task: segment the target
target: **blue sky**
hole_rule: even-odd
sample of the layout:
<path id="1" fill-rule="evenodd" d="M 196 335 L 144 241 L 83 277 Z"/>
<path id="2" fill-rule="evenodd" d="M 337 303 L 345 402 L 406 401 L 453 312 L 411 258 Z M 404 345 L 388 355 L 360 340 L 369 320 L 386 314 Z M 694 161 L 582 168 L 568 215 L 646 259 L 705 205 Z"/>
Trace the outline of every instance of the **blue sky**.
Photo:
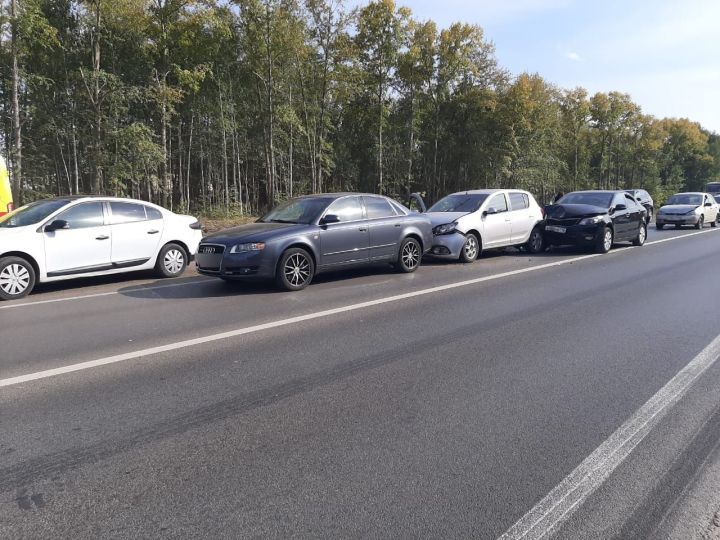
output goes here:
<path id="1" fill-rule="evenodd" d="M 656 116 L 687 117 L 720 134 L 720 0 L 439 0 L 396 0 L 397 4 L 412 8 L 415 19 L 432 19 L 442 28 L 457 20 L 482 26 L 488 39 L 494 42 L 500 64 L 517 74 L 523 71 L 537 72 L 550 81 L 563 87 L 583 86 L 591 92 L 616 90 L 629 93 L 645 112 Z"/>

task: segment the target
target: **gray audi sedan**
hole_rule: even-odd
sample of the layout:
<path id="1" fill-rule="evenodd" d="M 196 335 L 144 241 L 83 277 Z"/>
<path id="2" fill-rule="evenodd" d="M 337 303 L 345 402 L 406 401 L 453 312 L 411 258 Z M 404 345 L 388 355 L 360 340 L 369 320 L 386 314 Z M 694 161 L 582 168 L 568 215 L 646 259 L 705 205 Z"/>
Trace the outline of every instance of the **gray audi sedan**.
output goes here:
<path id="1" fill-rule="evenodd" d="M 226 230 L 207 236 L 201 241 L 196 258 L 197 272 L 229 281 L 248 279 L 274 279 L 278 287 L 292 291 L 304 289 L 317 273 L 381 262 L 391 263 L 401 272 L 414 272 L 420 264 L 422 257 L 432 246 L 432 224 L 426 216 L 412 212 L 398 202 L 383 196 L 369 194 L 335 193 L 295 198 L 281 204 L 254 223 Z"/>

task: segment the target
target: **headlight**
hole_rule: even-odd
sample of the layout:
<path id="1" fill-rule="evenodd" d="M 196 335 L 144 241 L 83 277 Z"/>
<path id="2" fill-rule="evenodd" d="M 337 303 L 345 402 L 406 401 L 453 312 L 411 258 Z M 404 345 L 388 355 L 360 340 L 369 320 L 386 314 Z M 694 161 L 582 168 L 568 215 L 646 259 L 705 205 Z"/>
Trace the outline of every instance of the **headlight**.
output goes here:
<path id="1" fill-rule="evenodd" d="M 694 208 L 686 213 L 686 215 L 696 214 L 699 209 L 700 208 Z"/>
<path id="2" fill-rule="evenodd" d="M 596 216 L 582 219 L 579 223 L 579 225 L 593 225 L 601 222 L 604 220 L 604 216 L 600 215 L 601 216 Z"/>
<path id="3" fill-rule="evenodd" d="M 453 223 L 444 224 L 437 226 L 433 228 L 433 235 L 442 235 L 451 233 L 455 232 L 457 223 L 453 222 Z"/>
<path id="4" fill-rule="evenodd" d="M 232 246 L 230 253 L 239 253 L 263 250 L 265 247 L 265 243 L 244 243 L 238 244 Z"/>

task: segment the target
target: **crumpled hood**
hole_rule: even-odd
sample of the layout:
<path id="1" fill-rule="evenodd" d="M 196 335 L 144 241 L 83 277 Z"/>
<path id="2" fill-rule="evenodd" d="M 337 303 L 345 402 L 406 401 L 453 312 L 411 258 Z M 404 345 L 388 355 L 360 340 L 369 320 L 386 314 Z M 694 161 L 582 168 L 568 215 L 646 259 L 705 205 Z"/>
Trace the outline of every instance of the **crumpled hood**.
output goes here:
<path id="1" fill-rule="evenodd" d="M 584 204 L 554 204 L 545 208 L 546 216 L 550 218 L 559 219 L 575 217 L 591 217 L 599 215 L 607 214 L 609 209 L 597 206 Z"/>
<path id="2" fill-rule="evenodd" d="M 433 227 L 453 222 L 464 216 L 468 215 L 468 212 L 430 212 L 425 214 L 431 221 Z"/>
<path id="3" fill-rule="evenodd" d="M 684 214 L 694 210 L 700 206 L 696 205 L 690 205 L 684 204 L 682 205 L 665 205 L 660 208 L 660 212 L 675 213 L 680 214 Z"/>
<path id="4" fill-rule="evenodd" d="M 223 244 L 236 243 L 239 241 L 265 241 L 285 235 L 294 231 L 307 229 L 310 225 L 302 224 L 268 223 L 252 223 L 220 231 L 207 236 L 203 238 L 202 243 L 211 242 Z"/>

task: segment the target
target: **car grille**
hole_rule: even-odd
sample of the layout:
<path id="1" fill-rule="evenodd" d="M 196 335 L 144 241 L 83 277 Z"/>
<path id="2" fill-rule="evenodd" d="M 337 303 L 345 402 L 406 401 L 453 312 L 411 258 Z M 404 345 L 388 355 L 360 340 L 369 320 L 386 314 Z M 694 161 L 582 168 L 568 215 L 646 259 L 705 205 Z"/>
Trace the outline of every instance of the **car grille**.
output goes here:
<path id="1" fill-rule="evenodd" d="M 213 244 L 201 244 L 198 249 L 198 253 L 205 254 L 224 254 L 225 246 Z"/>
<path id="2" fill-rule="evenodd" d="M 577 218 L 567 218 L 561 219 L 553 218 L 549 218 L 546 220 L 546 224 L 550 225 L 565 226 L 569 226 L 576 225 L 580 222 L 581 218 Z"/>

